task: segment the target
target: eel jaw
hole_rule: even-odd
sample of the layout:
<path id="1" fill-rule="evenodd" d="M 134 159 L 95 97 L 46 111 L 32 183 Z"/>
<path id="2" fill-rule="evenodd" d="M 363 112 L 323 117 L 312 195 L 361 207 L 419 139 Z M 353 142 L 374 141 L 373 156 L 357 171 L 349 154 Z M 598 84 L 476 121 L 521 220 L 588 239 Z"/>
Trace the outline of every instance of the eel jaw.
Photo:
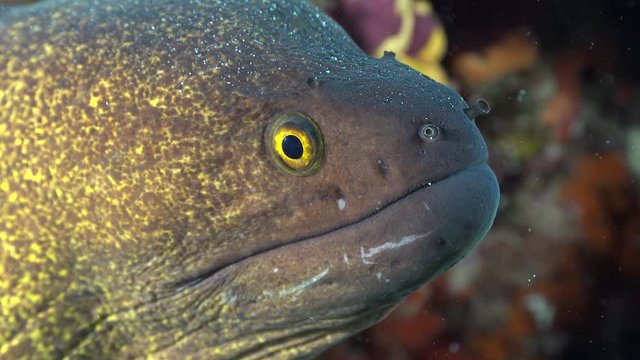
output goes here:
<path id="1" fill-rule="evenodd" d="M 233 348 L 245 355 L 259 353 L 286 358 L 296 358 L 321 351 L 338 341 L 379 321 L 410 292 L 452 266 L 469 252 L 486 233 L 492 224 L 497 210 L 499 191 L 496 177 L 485 162 L 463 170 L 434 184 L 419 189 L 359 222 L 322 235 L 276 248 L 245 259 L 226 267 L 189 290 L 218 287 L 212 301 L 216 304 L 222 303 L 225 311 L 219 313 L 215 323 L 225 324 L 224 336 L 215 339 L 211 347 L 233 356 Z"/>

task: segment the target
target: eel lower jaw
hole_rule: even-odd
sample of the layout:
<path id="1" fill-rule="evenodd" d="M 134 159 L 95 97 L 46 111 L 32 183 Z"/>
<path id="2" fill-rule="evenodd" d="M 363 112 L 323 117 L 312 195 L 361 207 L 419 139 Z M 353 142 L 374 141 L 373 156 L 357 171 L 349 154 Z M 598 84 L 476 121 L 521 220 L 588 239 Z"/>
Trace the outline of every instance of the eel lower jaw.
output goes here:
<path id="1" fill-rule="evenodd" d="M 496 177 L 485 162 L 463 170 L 431 185 L 420 188 L 363 220 L 319 236 L 288 244 L 244 259 L 223 268 L 185 290 L 213 307 L 210 328 L 222 327 L 226 330 L 213 340 L 207 330 L 192 335 L 193 341 L 202 341 L 232 357 L 264 353 L 277 358 L 296 358 L 317 352 L 379 321 L 411 291 L 447 269 L 469 252 L 488 230 L 496 214 L 499 192 Z M 207 318 L 207 308 L 203 308 L 202 318 Z"/>
<path id="2" fill-rule="evenodd" d="M 382 302 L 398 301 L 423 283 L 446 270 L 467 254 L 488 231 L 495 217 L 499 198 L 499 190 L 496 177 L 485 162 L 463 170 L 434 184 L 417 190 L 363 220 L 320 236 L 282 246 L 246 259 L 225 269 L 233 278 L 229 291 L 237 287 L 242 288 L 242 297 L 252 301 L 246 313 L 258 317 L 265 315 L 273 316 L 273 308 L 284 316 L 304 319 L 309 316 L 318 318 L 339 312 L 340 308 L 353 310 L 354 304 L 362 304 L 363 309 Z"/>
<path id="3" fill-rule="evenodd" d="M 292 239 L 268 248 L 259 249 L 239 258 L 231 259 L 227 262 L 223 263 L 196 276 L 184 278 L 171 282 L 168 288 L 180 291 L 195 286 L 208 279 L 215 278 L 218 273 L 223 271 L 228 267 L 233 267 L 234 265 L 244 263 L 250 260 L 275 251 L 284 251 L 294 244 L 305 242 L 324 237 L 329 236 L 333 233 L 339 232 L 367 221 L 380 216 L 384 216 L 385 211 L 390 208 L 419 192 L 436 185 L 470 169 L 480 166 L 486 166 L 486 159 L 461 170 L 440 178 L 425 180 L 415 187 L 395 198 L 385 204 L 370 211 L 352 221 L 319 233 L 309 235 L 304 237 Z M 425 206 L 428 206 L 425 201 Z"/>

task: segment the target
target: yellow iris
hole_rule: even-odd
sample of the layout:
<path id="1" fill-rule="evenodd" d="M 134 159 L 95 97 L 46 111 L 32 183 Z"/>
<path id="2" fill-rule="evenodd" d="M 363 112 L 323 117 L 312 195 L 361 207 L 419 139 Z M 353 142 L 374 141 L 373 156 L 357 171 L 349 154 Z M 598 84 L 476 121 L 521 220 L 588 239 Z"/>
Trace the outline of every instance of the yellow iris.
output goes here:
<path id="1" fill-rule="evenodd" d="M 291 174 L 298 175 L 309 175 L 315 172 L 321 163 L 323 156 L 323 145 L 322 136 L 318 127 L 314 121 L 306 115 L 298 113 L 284 115 L 271 124 L 266 132 L 268 148 L 278 166 L 285 171 Z"/>
<path id="2" fill-rule="evenodd" d="M 286 164 L 293 169 L 297 170 L 301 170 L 308 166 L 312 162 L 313 158 L 314 147 L 312 139 L 310 139 L 309 135 L 300 129 L 294 128 L 282 128 L 277 131 L 274 137 L 274 143 L 273 145 L 277 153 Z M 298 158 L 291 156 L 292 155 L 285 150 L 285 138 L 290 139 L 292 136 L 299 141 L 302 146 L 302 155 Z"/>

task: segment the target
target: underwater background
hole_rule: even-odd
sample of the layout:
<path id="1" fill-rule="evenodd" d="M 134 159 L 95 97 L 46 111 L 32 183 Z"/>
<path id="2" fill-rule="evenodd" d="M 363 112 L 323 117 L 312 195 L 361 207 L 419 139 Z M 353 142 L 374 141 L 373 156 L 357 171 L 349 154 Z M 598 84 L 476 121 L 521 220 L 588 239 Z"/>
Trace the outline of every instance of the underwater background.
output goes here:
<path id="1" fill-rule="evenodd" d="M 495 225 L 476 250 L 443 276 L 417 290 L 383 322 L 324 353 L 319 359 L 365 360 L 370 359 L 493 359 L 640 359 L 640 99 L 640 9 L 635 0 L 569 2 L 558 0 L 431 0 L 313 0 L 340 23 L 365 51 L 379 57 L 385 49 L 396 52 L 400 60 L 459 91 L 468 101 L 481 96 L 492 104 L 492 113 L 477 120 L 490 148 L 490 162 L 501 184 L 501 202 Z M 32 2 L 21 0 L 5 0 L 3 4 Z"/>
<path id="2" fill-rule="evenodd" d="M 385 50 L 395 51 L 401 60 L 459 91 L 468 100 L 482 96 L 492 105 L 492 113 L 477 120 L 490 148 L 490 163 L 501 183 L 501 202 L 495 225 L 475 251 L 444 275 L 416 291 L 381 324 L 358 335 L 322 355 L 320 359 L 456 359 L 640 359 L 640 111 L 640 25 L 639 6 L 636 1 L 544 1 L 434 0 L 430 2 L 409 0 L 317 0 L 318 4 L 335 18 L 366 52 L 378 57 Z"/>

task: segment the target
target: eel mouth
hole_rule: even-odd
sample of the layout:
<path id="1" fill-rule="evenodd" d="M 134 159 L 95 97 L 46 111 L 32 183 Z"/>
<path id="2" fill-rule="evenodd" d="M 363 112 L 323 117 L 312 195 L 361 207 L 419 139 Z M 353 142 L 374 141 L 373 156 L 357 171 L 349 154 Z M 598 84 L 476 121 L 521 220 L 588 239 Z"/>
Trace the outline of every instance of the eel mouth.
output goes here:
<path id="1" fill-rule="evenodd" d="M 286 253 L 290 250 L 295 251 L 294 247 L 319 242 L 326 238 L 342 238 L 344 244 L 357 242 L 361 245 L 359 251 L 363 265 L 373 264 L 366 254 L 375 254 L 376 245 L 391 247 L 398 246 L 391 242 L 386 242 L 374 233 L 366 236 L 367 241 L 363 241 L 362 237 L 351 233 L 360 231 L 364 234 L 368 233 L 367 228 L 379 228 L 382 232 L 391 234 L 396 233 L 400 236 L 402 232 L 410 232 L 411 228 L 419 227 L 420 231 L 408 238 L 401 237 L 407 244 L 410 239 L 416 240 L 427 237 L 436 239 L 434 243 L 454 249 L 456 254 L 469 247 L 464 244 L 475 245 L 486 233 L 490 227 L 496 214 L 499 192 L 496 178 L 485 161 L 470 166 L 439 179 L 426 181 L 376 209 L 352 221 L 324 231 L 293 239 L 267 248 L 259 249 L 249 255 L 231 260 L 195 277 L 174 283 L 175 288 L 182 289 L 194 286 L 228 268 L 248 261 L 257 260 L 270 254 Z M 467 230 L 465 234 L 455 235 L 460 232 L 458 226 Z M 382 227 L 368 224 L 385 223 Z M 410 203 L 414 206 L 404 207 L 403 203 Z M 348 258 L 348 254 L 344 253 L 342 259 Z M 446 227 L 454 227 L 447 232 Z M 373 249 L 373 253 L 364 251 Z M 396 219 L 388 224 L 390 219 Z M 465 199 L 464 194 L 470 196 Z M 468 207 L 469 203 L 475 206 Z"/>

